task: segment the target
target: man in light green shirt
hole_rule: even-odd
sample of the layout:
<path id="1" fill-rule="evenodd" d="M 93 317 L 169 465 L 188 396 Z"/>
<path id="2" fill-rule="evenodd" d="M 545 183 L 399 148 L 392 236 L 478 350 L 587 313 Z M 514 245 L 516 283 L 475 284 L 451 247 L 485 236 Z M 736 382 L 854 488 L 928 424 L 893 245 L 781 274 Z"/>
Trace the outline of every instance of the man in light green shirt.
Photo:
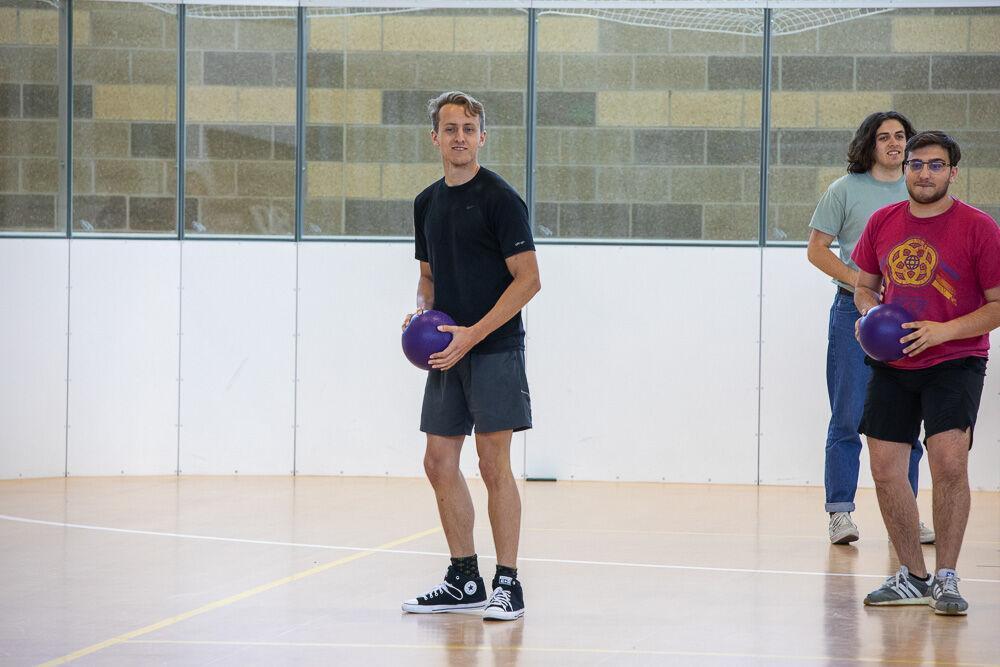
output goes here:
<path id="1" fill-rule="evenodd" d="M 854 324 L 860 316 L 854 304 L 853 293 L 859 269 L 849 257 L 872 213 L 885 206 L 909 198 L 902 172 L 905 143 L 915 132 L 909 121 L 898 112 L 873 112 L 860 125 L 848 149 L 848 173 L 833 182 L 820 199 L 811 221 L 808 254 L 809 261 L 833 280 L 837 287 L 829 318 L 827 366 L 827 385 L 832 414 L 828 427 L 825 461 L 826 510 L 829 514 L 829 538 L 833 544 L 846 544 L 859 539 L 859 530 L 850 515 L 855 509 L 861 441 L 858 431 L 870 369 L 865 363 L 865 355 L 854 337 Z M 911 451 L 909 477 L 913 492 L 917 493 L 919 463 L 923 451 L 918 440 Z M 921 522 L 921 543 L 934 543 L 934 533 Z M 840 257 L 831 251 L 834 240 L 840 245 Z"/>

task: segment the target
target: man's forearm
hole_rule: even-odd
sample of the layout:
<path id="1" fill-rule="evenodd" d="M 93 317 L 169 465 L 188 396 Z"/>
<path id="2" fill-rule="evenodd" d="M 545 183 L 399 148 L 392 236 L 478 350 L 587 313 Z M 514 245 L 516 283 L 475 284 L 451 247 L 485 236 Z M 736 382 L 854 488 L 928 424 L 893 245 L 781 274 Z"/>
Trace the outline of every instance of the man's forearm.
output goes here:
<path id="1" fill-rule="evenodd" d="M 807 253 L 807 257 L 811 263 L 828 276 L 848 285 L 854 285 L 857 278 L 857 272 L 848 266 L 828 247 L 811 245 L 808 249 Z"/>
<path id="2" fill-rule="evenodd" d="M 421 276 L 418 282 L 416 298 L 416 304 L 419 309 L 432 309 L 434 304 L 434 285 L 432 280 L 426 277 Z"/>
<path id="3" fill-rule="evenodd" d="M 957 340 L 976 337 L 989 333 L 1000 326 L 1000 302 L 989 302 L 972 312 L 948 322 L 949 331 L 951 340 Z"/>
<path id="4" fill-rule="evenodd" d="M 867 311 L 881 303 L 878 293 L 868 287 L 860 285 L 855 285 L 854 302 L 859 313 L 863 315 L 867 313 Z"/>
<path id="5" fill-rule="evenodd" d="M 522 278 L 515 278 L 502 294 L 492 309 L 472 327 L 476 334 L 477 339 L 481 341 L 502 325 L 508 321 L 522 309 L 540 289 L 540 284 L 536 276 L 526 276 Z"/>

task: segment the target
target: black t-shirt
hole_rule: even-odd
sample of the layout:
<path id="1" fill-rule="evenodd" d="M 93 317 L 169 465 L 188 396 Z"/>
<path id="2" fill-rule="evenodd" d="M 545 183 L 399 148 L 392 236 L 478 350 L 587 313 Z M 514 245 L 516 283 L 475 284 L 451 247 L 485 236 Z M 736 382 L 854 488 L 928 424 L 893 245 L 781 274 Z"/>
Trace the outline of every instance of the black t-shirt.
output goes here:
<path id="1" fill-rule="evenodd" d="M 472 326 L 492 309 L 513 279 L 505 263 L 506 258 L 534 248 L 526 204 L 514 189 L 496 173 L 482 167 L 469 182 L 453 187 L 447 186 L 443 178 L 422 191 L 414 200 L 415 256 L 417 260 L 429 262 L 434 279 L 434 308 L 448 314 L 461 326 Z M 491 352 L 524 348 L 524 331 L 521 314 L 519 312 L 472 349 L 477 352 Z"/>

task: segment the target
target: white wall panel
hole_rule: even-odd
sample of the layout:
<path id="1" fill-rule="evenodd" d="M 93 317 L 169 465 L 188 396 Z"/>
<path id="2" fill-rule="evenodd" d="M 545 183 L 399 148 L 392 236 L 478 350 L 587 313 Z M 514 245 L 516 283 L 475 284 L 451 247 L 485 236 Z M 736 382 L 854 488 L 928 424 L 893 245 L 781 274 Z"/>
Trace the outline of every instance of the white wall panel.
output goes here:
<path id="1" fill-rule="evenodd" d="M 300 245 L 299 340 L 299 373 L 297 467 L 300 474 L 327 474 L 423 476 L 424 437 L 419 431 L 420 409 L 426 372 L 414 368 L 403 356 L 400 345 L 400 326 L 405 314 L 414 308 L 418 269 L 411 244 L 305 243 Z M 463 449 L 462 471 L 471 476 L 478 475 L 474 444 L 470 438 Z M 523 436 L 515 436 L 512 459 L 516 475 L 523 475 Z"/>
<path id="2" fill-rule="evenodd" d="M 69 410 L 68 471 L 70 475 L 171 474 L 177 469 L 178 335 L 179 318 L 180 246 L 175 240 L 89 240 L 73 241 L 71 331 L 69 351 Z"/>
<path id="3" fill-rule="evenodd" d="M 760 250 L 753 248 L 569 246 L 543 246 L 538 250 L 543 290 L 528 307 L 528 367 L 536 426 L 527 439 L 527 476 L 603 480 L 751 483 L 756 479 L 758 291 Z"/>
<path id="4" fill-rule="evenodd" d="M 0 478 L 62 476 L 65 471 L 66 388 L 68 241 L 60 239 L 0 239 Z"/>
<path id="5" fill-rule="evenodd" d="M 993 330 L 990 340 L 991 347 L 986 379 L 975 434 L 973 448 L 970 454 L 970 480 L 973 488 L 1000 491 L 1000 330 Z"/>
<path id="6" fill-rule="evenodd" d="M 296 246 L 291 242 L 184 242 L 182 268 L 181 425 L 180 466 L 183 474 L 290 474 L 292 467 L 293 444 L 295 281 Z"/>

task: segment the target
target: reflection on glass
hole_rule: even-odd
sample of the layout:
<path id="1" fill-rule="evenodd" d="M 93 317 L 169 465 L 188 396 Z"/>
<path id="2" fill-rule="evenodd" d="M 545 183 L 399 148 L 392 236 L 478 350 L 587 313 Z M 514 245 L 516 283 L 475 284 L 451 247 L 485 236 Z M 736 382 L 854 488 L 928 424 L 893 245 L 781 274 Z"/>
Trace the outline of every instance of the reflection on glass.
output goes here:
<path id="1" fill-rule="evenodd" d="M 419 192 L 442 176 L 440 158 L 430 140 L 426 104 L 430 98 L 446 90 L 463 90 L 485 103 L 488 139 L 480 157 L 481 163 L 502 175 L 523 194 L 525 181 L 525 91 L 527 83 L 527 13 L 498 10 L 447 10 L 376 14 L 358 10 L 310 9 L 308 16 L 307 65 L 306 199 L 304 213 L 305 235 L 412 236 L 412 201 Z"/>
<path id="2" fill-rule="evenodd" d="M 176 159 L 176 16 L 138 3 L 74 2 L 74 28 L 73 232 L 172 233 L 176 230 L 176 192 L 174 179 Z"/>
<path id="3" fill-rule="evenodd" d="M 59 12 L 49 3 L 12 0 L 0 0 L 0 231 L 33 232 L 51 232 L 64 230 L 64 223 L 58 217 L 60 182 L 58 151 L 58 127 L 59 93 L 57 69 Z"/>
<path id="4" fill-rule="evenodd" d="M 744 36 L 628 23 L 641 20 L 641 12 L 621 11 L 619 21 L 543 14 L 539 23 L 536 236 L 568 238 L 752 240 L 757 237 L 757 219 L 761 60 L 759 44 Z M 661 25 L 669 25 L 670 10 L 657 10 L 665 15 Z"/>
<path id="5" fill-rule="evenodd" d="M 186 18 L 186 195 L 185 222 L 187 234 L 288 235 L 294 234 L 295 160 L 295 61 L 296 23 L 293 10 L 270 12 L 261 7 L 213 6 L 191 5 Z M 230 18 L 213 18 L 212 13 L 223 13 Z"/>

